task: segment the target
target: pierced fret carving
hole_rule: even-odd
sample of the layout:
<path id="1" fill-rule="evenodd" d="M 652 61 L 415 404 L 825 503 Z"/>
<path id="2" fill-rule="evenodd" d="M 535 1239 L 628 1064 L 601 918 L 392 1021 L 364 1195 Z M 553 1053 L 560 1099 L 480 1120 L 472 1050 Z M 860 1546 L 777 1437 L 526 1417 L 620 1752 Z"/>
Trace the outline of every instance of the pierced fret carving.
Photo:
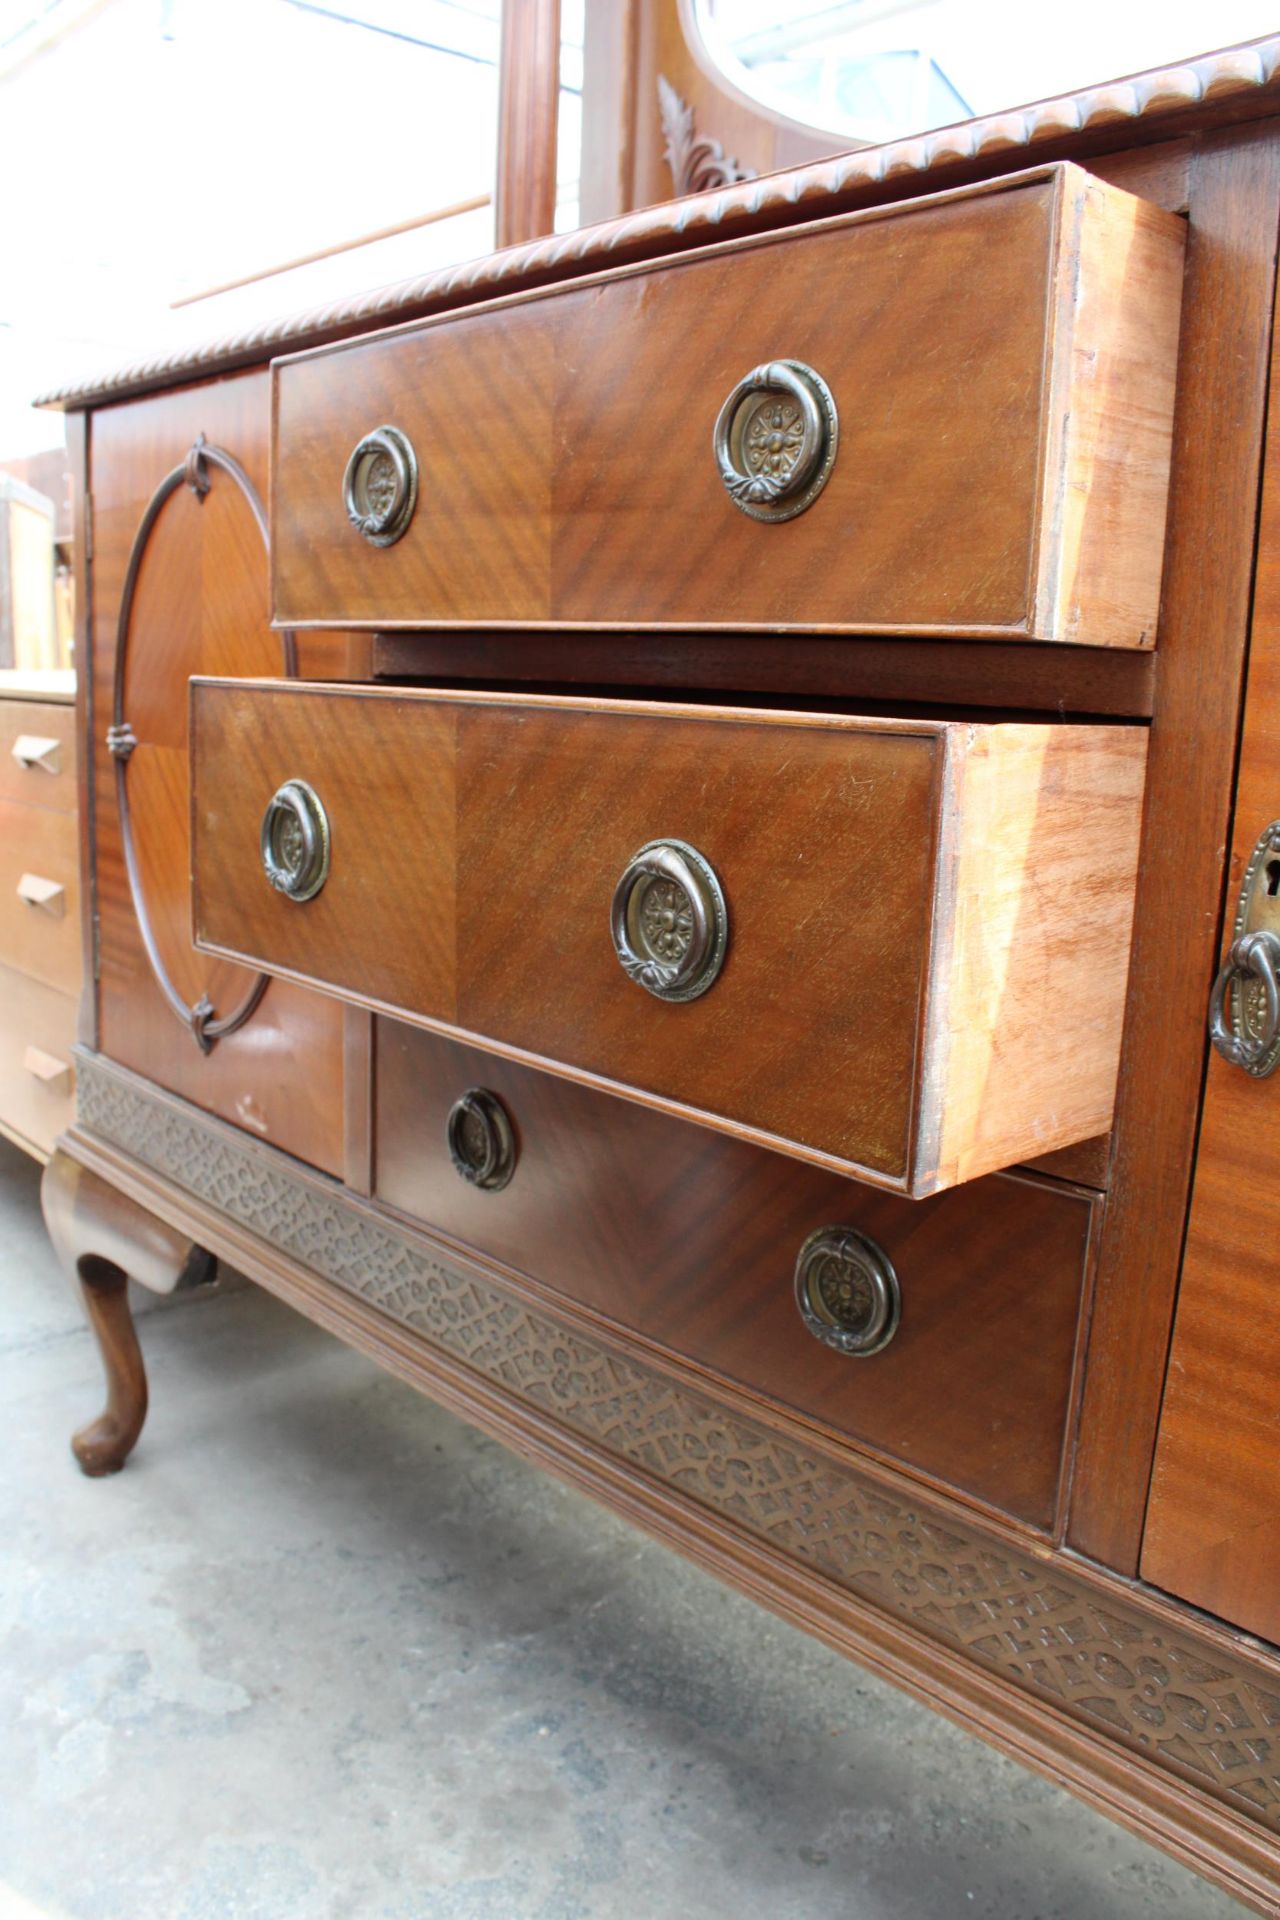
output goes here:
<path id="1" fill-rule="evenodd" d="M 496 1282 L 454 1266 L 417 1237 L 350 1205 L 339 1187 L 213 1120 L 80 1050 L 77 1099 L 82 1126 L 344 1290 L 618 1459 L 628 1462 L 885 1613 L 1206 1789 L 1280 1832 L 1280 1681 L 1266 1665 L 1220 1649 L 1188 1625 L 1172 1628 L 1141 1610 L 1117 1583 L 1113 1599 L 1060 1560 L 1047 1562 L 858 1469 L 767 1429 L 678 1380 L 521 1301 Z"/>

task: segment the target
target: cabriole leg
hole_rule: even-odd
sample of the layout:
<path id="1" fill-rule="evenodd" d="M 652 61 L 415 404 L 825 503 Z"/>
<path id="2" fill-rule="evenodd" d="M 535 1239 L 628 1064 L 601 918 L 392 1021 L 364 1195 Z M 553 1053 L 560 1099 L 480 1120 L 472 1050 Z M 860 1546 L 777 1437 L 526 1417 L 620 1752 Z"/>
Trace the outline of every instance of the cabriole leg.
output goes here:
<path id="1" fill-rule="evenodd" d="M 147 1381 L 128 1296 L 129 1276 L 154 1291 L 165 1293 L 212 1280 L 215 1270 L 214 1258 L 179 1231 L 164 1224 L 60 1149 L 46 1166 L 41 1192 L 44 1217 L 54 1248 L 67 1271 L 76 1278 L 86 1314 L 97 1341 L 107 1380 L 107 1405 L 101 1414 L 72 1437 L 72 1450 L 84 1473 L 96 1477 L 120 1470 L 141 1433 L 147 1409 Z"/>

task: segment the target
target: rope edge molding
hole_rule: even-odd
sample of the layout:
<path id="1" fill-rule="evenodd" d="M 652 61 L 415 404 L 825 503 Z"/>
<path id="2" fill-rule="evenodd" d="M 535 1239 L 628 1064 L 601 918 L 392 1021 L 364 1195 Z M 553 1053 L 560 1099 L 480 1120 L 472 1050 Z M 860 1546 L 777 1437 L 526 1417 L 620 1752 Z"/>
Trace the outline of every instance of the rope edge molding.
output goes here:
<path id="1" fill-rule="evenodd" d="M 1275 89 L 1280 61 L 1280 36 L 1271 36 L 1189 62 L 885 145 L 863 148 L 824 160 L 636 211 L 611 221 L 537 241 L 259 325 L 198 348 L 185 347 L 142 359 L 112 374 L 57 388 L 39 397 L 36 406 L 67 408 L 176 383 L 184 377 L 260 362 L 283 350 L 315 345 L 395 319 L 417 317 L 502 291 L 513 282 L 555 279 L 608 264 L 612 256 L 637 257 L 716 236 L 715 230 L 738 220 L 804 209 L 815 218 L 827 209 L 809 202 L 835 201 L 847 208 L 859 195 L 906 175 L 920 178 L 997 154 L 1038 146 L 1109 126 L 1151 124 L 1205 105 Z"/>
<path id="2" fill-rule="evenodd" d="M 546 1312 L 345 1197 L 341 1187 L 83 1049 L 76 1049 L 79 1126 L 179 1188 L 604 1452 L 640 1470 L 874 1608 L 1195 1785 L 1275 1833 L 1280 1829 L 1280 1682 L 1261 1648 L 1256 1663 L 1156 1610 L 1145 1613 L 1100 1583 L 932 1507 L 900 1486 L 778 1433 L 605 1341 Z"/>

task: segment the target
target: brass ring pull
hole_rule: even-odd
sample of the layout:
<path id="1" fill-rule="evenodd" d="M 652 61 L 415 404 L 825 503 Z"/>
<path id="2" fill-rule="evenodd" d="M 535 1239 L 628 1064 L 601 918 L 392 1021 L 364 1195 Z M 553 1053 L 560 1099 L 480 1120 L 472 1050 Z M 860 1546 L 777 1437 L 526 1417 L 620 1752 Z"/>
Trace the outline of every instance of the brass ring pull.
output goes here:
<path id="1" fill-rule="evenodd" d="M 1255 931 L 1236 938 L 1213 984 L 1209 1017 L 1210 1037 L 1215 1048 L 1226 1061 L 1261 1079 L 1274 1070 L 1280 1055 L 1280 937 L 1267 931 Z M 1234 988 L 1232 1017 L 1227 1015 L 1227 993 Z"/>
<path id="2" fill-rule="evenodd" d="M 447 1142 L 453 1166 L 460 1177 L 479 1189 L 492 1192 L 505 1187 L 512 1177 L 517 1157 L 514 1132 L 507 1112 L 497 1096 L 482 1088 L 474 1088 L 465 1093 L 453 1106 L 447 1120 Z"/>
<path id="3" fill-rule="evenodd" d="M 611 910 L 611 934 L 618 958 L 627 976 L 658 998 L 674 1002 L 689 1001 L 708 991 L 723 965 L 728 933 L 727 909 L 718 878 L 701 853 L 680 840 L 650 842 L 630 860 L 615 889 Z"/>
<path id="4" fill-rule="evenodd" d="M 838 1226 L 820 1229 L 806 1239 L 797 1258 L 794 1281 L 796 1303 L 807 1330 L 823 1344 L 848 1357 L 868 1357 L 884 1349 L 896 1333 L 900 1321 L 901 1293 L 898 1278 L 888 1255 L 872 1239 L 854 1229 Z"/>
<path id="5" fill-rule="evenodd" d="M 330 860 L 330 834 L 327 814 L 317 794 L 305 781 L 294 779 L 283 784 L 273 795 L 264 812 L 260 832 L 260 849 L 264 874 L 272 887 L 294 901 L 305 902 L 319 893 L 328 876 Z"/>
<path id="6" fill-rule="evenodd" d="M 383 548 L 396 542 L 407 529 L 417 503 L 418 475 L 416 456 L 408 438 L 393 426 L 385 425 L 365 436 L 355 447 L 346 466 L 343 481 L 343 499 L 350 522 L 370 544 Z"/>
<path id="7" fill-rule="evenodd" d="M 713 438 L 714 454 L 726 492 L 739 510 L 760 521 L 791 519 L 811 505 L 827 482 L 834 464 L 838 440 L 838 415 L 831 391 L 813 369 L 798 361 L 779 360 L 757 366 L 733 389 L 717 416 Z"/>

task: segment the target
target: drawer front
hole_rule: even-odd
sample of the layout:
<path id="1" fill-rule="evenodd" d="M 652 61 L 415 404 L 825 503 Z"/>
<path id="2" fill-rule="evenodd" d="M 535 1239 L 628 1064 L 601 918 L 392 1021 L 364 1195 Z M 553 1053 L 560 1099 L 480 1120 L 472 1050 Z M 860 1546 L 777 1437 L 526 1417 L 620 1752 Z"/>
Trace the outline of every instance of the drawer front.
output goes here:
<path id="1" fill-rule="evenodd" d="M 849 1439 L 932 1475 L 1037 1526 L 1051 1526 L 1058 1487 L 1094 1204 L 1066 1188 L 1000 1175 L 918 1205 L 395 1022 L 376 1023 L 376 1188 L 380 1199 L 650 1342 Z M 882 1350 L 861 1358 L 832 1350 L 807 1330 L 794 1296 L 796 1259 L 810 1234 L 837 1225 L 868 1235 L 889 1258 L 900 1289 L 900 1324 Z M 499 1190 L 480 1190 L 454 1172 L 446 1137 L 453 1103 L 477 1086 L 498 1097 L 513 1129 L 514 1171 Z"/>
<path id="2" fill-rule="evenodd" d="M 78 993 L 82 968 L 79 917 L 79 881 L 77 823 L 74 815 L 5 801 L 0 803 L 0 961 L 68 994 Z"/>
<path id="3" fill-rule="evenodd" d="M 1123 1005 L 1145 745 L 1141 729 L 887 721 L 598 702 L 194 681 L 192 698 L 194 919 L 196 944 L 486 1042 L 890 1186 L 919 1194 L 1102 1132 L 1110 1122 Z M 300 779 L 321 798 L 331 839 L 329 877 L 303 901 L 266 884 L 259 826 L 276 789 Z M 675 1001 L 651 992 L 664 954 L 693 959 L 700 942 L 692 895 L 722 893 L 707 908 L 705 991 Z M 704 864 L 673 886 L 634 857 L 656 843 Z"/>
<path id="4" fill-rule="evenodd" d="M 285 624 L 409 626 L 526 623 L 794 629 L 1009 636 L 1139 648 L 1154 641 L 1169 463 L 1184 223 L 1067 165 L 911 206 L 876 210 L 486 306 L 276 364 L 272 536 L 274 618 Z M 373 447 L 352 472 L 357 511 L 382 509 L 376 545 L 348 517 L 343 476 L 364 436 L 391 427 L 402 441 Z M 727 486 L 712 432 L 743 378 L 767 364 L 775 373 L 725 412 Z M 799 494 L 770 495 L 811 472 Z"/>
<path id="5" fill-rule="evenodd" d="M 44 1159 L 52 1152 L 57 1136 L 71 1125 L 74 1118 L 74 1073 L 71 1050 L 75 1038 L 77 999 L 0 963 L 0 1130 Z"/>
<path id="6" fill-rule="evenodd" d="M 15 801 L 72 814 L 76 807 L 74 732 L 74 708 L 67 705 L 4 698 L 0 703 L 0 801 Z"/>

